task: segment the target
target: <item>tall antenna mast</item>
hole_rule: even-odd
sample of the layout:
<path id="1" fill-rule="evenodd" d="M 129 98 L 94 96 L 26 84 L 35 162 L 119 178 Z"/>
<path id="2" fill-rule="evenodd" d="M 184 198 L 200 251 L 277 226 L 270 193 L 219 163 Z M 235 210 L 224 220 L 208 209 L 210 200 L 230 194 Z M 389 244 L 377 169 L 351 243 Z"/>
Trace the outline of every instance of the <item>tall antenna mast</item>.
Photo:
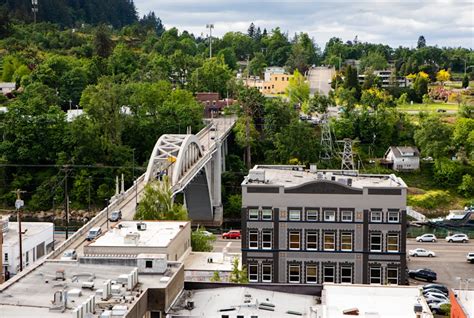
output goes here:
<path id="1" fill-rule="evenodd" d="M 345 138 L 344 140 L 338 142 L 344 143 L 344 148 L 342 153 L 341 170 L 355 170 L 355 169 L 352 150 L 352 145 L 353 141 L 349 138 Z"/>
<path id="2" fill-rule="evenodd" d="M 324 160 L 328 161 L 331 160 L 333 153 L 333 148 L 331 132 L 330 127 L 330 122 L 327 113 L 322 116 L 321 125 L 321 139 L 320 146 L 321 144 L 320 160 Z"/>

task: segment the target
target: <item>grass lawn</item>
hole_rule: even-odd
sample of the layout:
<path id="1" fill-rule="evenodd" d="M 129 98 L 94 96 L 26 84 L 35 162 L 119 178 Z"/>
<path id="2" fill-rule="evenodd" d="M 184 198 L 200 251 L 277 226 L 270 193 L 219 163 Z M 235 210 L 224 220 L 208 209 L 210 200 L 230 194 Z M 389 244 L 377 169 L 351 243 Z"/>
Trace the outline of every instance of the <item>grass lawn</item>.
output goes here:
<path id="1" fill-rule="evenodd" d="M 457 112 L 458 108 L 458 104 L 437 103 L 422 104 L 420 103 L 414 103 L 413 105 L 409 104 L 397 106 L 397 109 L 401 111 L 420 111 L 433 112 L 437 112 L 438 109 L 448 110 Z"/>

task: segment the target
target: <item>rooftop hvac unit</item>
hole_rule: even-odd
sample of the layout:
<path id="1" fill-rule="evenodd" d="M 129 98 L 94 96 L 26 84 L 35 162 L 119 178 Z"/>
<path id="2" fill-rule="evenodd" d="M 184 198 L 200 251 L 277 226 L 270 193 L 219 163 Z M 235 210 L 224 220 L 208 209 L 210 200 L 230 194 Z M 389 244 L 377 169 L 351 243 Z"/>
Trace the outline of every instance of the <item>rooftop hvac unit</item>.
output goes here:
<path id="1" fill-rule="evenodd" d="M 129 232 L 131 233 L 127 233 L 124 238 L 124 244 L 128 244 L 137 245 L 140 238 L 140 234 L 137 232 Z M 138 228 L 138 225 L 137 226 Z"/>
<path id="2" fill-rule="evenodd" d="M 140 222 L 136 224 L 138 232 L 139 231 L 145 231 L 147 227 L 146 223 L 142 222 Z"/>
<path id="3" fill-rule="evenodd" d="M 249 171 L 249 175 L 248 178 L 250 182 L 259 182 L 264 183 L 265 181 L 265 170 L 256 169 L 252 169 Z"/>
<path id="4" fill-rule="evenodd" d="M 101 299 L 104 300 L 108 300 L 111 296 L 111 281 L 109 278 L 103 285 L 103 291 Z"/>

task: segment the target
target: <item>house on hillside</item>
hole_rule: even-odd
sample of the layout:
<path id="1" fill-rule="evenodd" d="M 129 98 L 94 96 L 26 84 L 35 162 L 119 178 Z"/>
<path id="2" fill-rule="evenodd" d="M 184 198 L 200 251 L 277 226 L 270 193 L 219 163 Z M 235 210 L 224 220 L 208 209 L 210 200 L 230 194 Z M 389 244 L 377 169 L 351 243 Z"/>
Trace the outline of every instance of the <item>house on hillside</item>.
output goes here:
<path id="1" fill-rule="evenodd" d="M 389 166 L 396 171 L 407 171 L 418 170 L 420 167 L 420 153 L 417 147 L 411 146 L 391 146 L 385 153 L 383 162 Z"/>

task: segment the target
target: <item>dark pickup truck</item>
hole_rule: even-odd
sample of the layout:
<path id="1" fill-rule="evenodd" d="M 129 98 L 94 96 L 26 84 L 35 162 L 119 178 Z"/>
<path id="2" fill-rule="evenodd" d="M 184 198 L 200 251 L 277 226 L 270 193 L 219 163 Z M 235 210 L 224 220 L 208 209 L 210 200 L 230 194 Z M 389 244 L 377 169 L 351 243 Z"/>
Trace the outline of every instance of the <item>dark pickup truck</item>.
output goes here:
<path id="1" fill-rule="evenodd" d="M 437 274 L 433 271 L 429 269 L 423 268 L 425 269 L 421 269 L 411 270 L 408 272 L 408 274 L 410 278 L 419 279 L 424 279 L 428 281 L 429 282 L 436 281 L 437 279 Z"/>

